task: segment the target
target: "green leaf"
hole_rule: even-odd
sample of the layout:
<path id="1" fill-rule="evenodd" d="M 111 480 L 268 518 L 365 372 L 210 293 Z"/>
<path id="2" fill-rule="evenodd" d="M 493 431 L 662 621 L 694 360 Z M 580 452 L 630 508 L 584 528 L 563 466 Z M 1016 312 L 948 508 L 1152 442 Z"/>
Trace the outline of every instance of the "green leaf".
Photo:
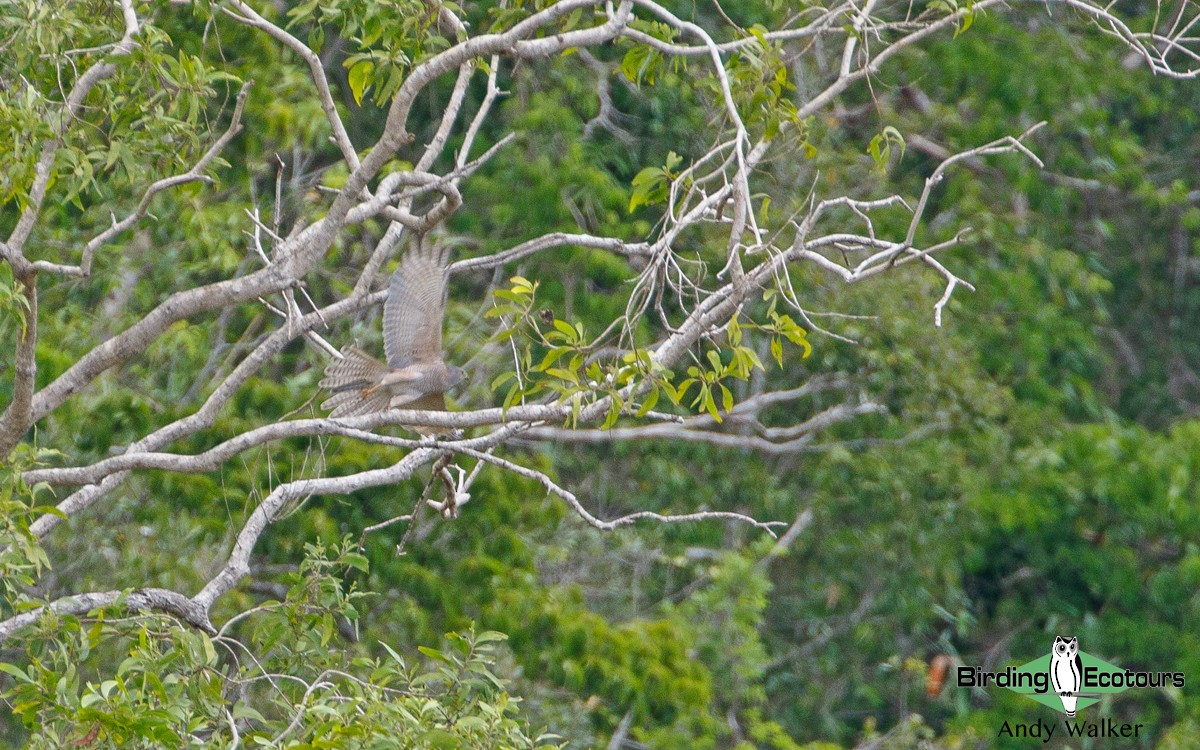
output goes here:
<path id="1" fill-rule="evenodd" d="M 486 319 L 499 318 L 508 315 L 519 315 L 522 310 L 514 305 L 505 305 L 496 305 L 485 311 L 484 316 Z"/>
<path id="2" fill-rule="evenodd" d="M 432 648 L 424 646 L 418 646 L 418 651 L 433 660 L 447 664 L 452 663 L 449 657 L 442 651 Z"/>
<path id="3" fill-rule="evenodd" d="M 659 399 L 660 393 L 660 389 L 656 386 L 649 393 L 636 413 L 639 418 L 644 416 L 653 409 Z"/>
<path id="4" fill-rule="evenodd" d="M 375 67 L 373 62 L 369 60 L 363 60 L 354 64 L 350 69 L 348 76 L 348 82 L 353 96 L 356 103 L 361 106 L 363 94 L 365 90 L 372 80 Z"/>
<path id="5" fill-rule="evenodd" d="M 677 406 L 678 406 L 680 402 L 681 394 L 670 382 L 664 381 L 661 384 L 662 390 L 666 392 L 670 401 Z"/>
<path id="6" fill-rule="evenodd" d="M 614 396 L 605 419 L 601 426 L 601 430 L 609 430 L 616 422 L 620 415 L 620 408 L 616 397 Z"/>
<path id="7" fill-rule="evenodd" d="M 663 59 L 662 54 L 646 45 L 639 45 L 630 49 L 623 58 L 619 68 L 622 74 L 633 83 L 640 84 L 643 80 L 650 84 L 654 83 L 657 71 L 662 67 Z"/>
<path id="8" fill-rule="evenodd" d="M 262 723 L 266 722 L 265 717 L 254 708 L 244 703 L 235 703 L 231 710 L 231 714 L 236 719 L 250 719 Z"/>
<path id="9" fill-rule="evenodd" d="M 23 682 L 32 684 L 34 681 L 22 670 L 14 664 L 0 662 L 0 671 L 10 675 L 20 681 Z"/>
<path id="10" fill-rule="evenodd" d="M 720 373 L 724 370 L 719 354 L 714 350 L 709 350 L 706 354 L 708 360 L 712 367 L 714 373 Z"/>
<path id="11" fill-rule="evenodd" d="M 688 378 L 681 382 L 681 383 L 675 392 L 676 398 L 672 399 L 677 405 L 685 397 L 687 392 L 693 384 L 699 382 L 693 378 Z"/>
<path id="12" fill-rule="evenodd" d="M 494 378 L 489 387 L 490 391 L 494 392 L 498 391 L 500 387 L 508 381 L 516 378 L 516 373 L 513 371 L 504 371 Z"/>
<path id="13" fill-rule="evenodd" d="M 567 336 L 569 341 L 576 341 L 576 329 L 569 323 L 563 320 L 555 319 L 553 322 L 554 327 L 559 331 L 563 333 Z"/>
<path id="14" fill-rule="evenodd" d="M 523 391 L 519 382 L 514 381 L 508 391 L 502 405 L 502 409 L 505 413 L 512 406 L 518 403 L 521 399 Z"/>
<path id="15" fill-rule="evenodd" d="M 200 648 L 202 648 L 204 656 L 204 664 L 216 664 L 217 656 L 217 649 L 212 644 L 212 639 L 205 631 L 200 634 Z"/>
<path id="16" fill-rule="evenodd" d="M 765 370 L 765 367 L 756 351 L 749 347 L 742 347 L 740 351 L 751 361 L 753 369 Z"/>
<path id="17" fill-rule="evenodd" d="M 365 573 L 369 572 L 369 565 L 368 558 L 361 554 L 357 553 L 346 553 L 342 558 L 343 562 L 350 567 L 361 571 Z"/>
<path id="18" fill-rule="evenodd" d="M 631 197 L 628 210 L 631 213 L 642 205 L 651 205 L 665 200 L 669 193 L 669 177 L 663 169 L 658 167 L 645 167 L 632 180 L 633 191 Z"/>
<path id="19" fill-rule="evenodd" d="M 559 379 L 570 382 L 573 384 L 578 385 L 580 381 L 577 373 L 573 371 L 560 368 L 549 368 L 546 372 L 546 374 Z"/>
<path id="20" fill-rule="evenodd" d="M 881 171 L 887 168 L 890 158 L 892 145 L 898 146 L 900 159 L 903 157 L 906 145 L 903 135 L 893 126 L 887 126 L 879 134 L 872 138 L 868 146 L 867 151 L 871 156 L 877 167 Z"/>
<path id="21" fill-rule="evenodd" d="M 572 351 L 569 347 L 556 347 L 549 350 L 543 358 L 540 364 L 532 369 L 543 372 L 550 367 L 562 356 Z"/>
<path id="22" fill-rule="evenodd" d="M 729 321 L 727 325 L 727 331 L 729 342 L 732 346 L 739 346 L 742 340 L 742 332 L 737 320 L 737 315 L 735 314 Z"/>
<path id="23" fill-rule="evenodd" d="M 952 38 L 956 38 L 960 35 L 968 30 L 972 25 L 976 14 L 974 8 L 970 9 L 963 15 L 961 23 L 957 26 Z"/>
<path id="24" fill-rule="evenodd" d="M 421 738 L 423 745 L 432 748 L 440 749 L 444 748 L 449 749 L 457 749 L 462 747 L 460 740 L 452 733 L 443 729 L 437 728 L 427 730 L 422 734 Z"/>
<path id="25" fill-rule="evenodd" d="M 390 646 L 386 643 L 379 641 L 379 645 L 385 649 L 395 662 L 404 668 L 405 663 L 402 657 Z"/>

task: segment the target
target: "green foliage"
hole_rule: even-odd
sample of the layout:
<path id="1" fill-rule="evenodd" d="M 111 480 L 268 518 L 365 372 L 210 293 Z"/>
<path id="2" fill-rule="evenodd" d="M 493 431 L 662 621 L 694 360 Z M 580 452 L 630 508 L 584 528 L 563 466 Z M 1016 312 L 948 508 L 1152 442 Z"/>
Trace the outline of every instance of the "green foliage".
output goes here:
<path id="1" fill-rule="evenodd" d="M 672 151 L 668 155 L 665 167 L 647 167 L 642 170 L 633 178 L 632 185 L 633 189 L 629 204 L 630 214 L 641 205 L 654 205 L 666 201 L 672 184 L 679 176 L 675 171 L 682 161 L 682 157 Z M 686 189 L 688 185 L 682 184 L 679 189 Z"/>
<path id="2" fill-rule="evenodd" d="M 888 126 L 870 140 L 867 151 L 876 165 L 881 170 L 886 169 L 890 162 L 892 145 L 898 146 L 899 158 L 903 157 L 906 144 L 902 135 L 894 126 Z"/>
<path id="3" fill-rule="evenodd" d="M 734 101 L 747 127 L 757 133 L 761 131 L 763 138 L 770 140 L 778 136 L 784 126 L 798 124 L 797 108 L 792 96 L 795 87 L 790 81 L 782 45 L 768 41 L 765 27 L 756 23 L 747 30 L 756 43 L 742 47 L 738 55 L 728 66 L 729 82 Z M 717 96 L 715 77 L 707 80 Z"/>
<path id="4" fill-rule="evenodd" d="M 915 195 L 938 160 L 928 142 L 956 151 L 1050 120 L 1033 144 L 1050 176 L 1017 159 L 952 169 L 933 195 L 917 243 L 943 242 L 966 224 L 974 231 L 941 259 L 977 291 L 957 290 L 940 331 L 929 322 L 944 279 L 914 264 L 846 290 L 807 267 L 792 272 L 807 318 L 785 312 L 774 289 L 728 322 L 677 373 L 656 369 L 646 347 L 663 332 L 647 319 L 632 323 L 620 355 L 597 357 L 625 310 L 630 264 L 606 251 L 567 247 L 525 258 L 482 317 L 501 326 L 490 347 L 474 321 L 489 280 L 455 278 L 447 342 L 457 363 L 477 354 L 492 386 L 462 396 L 469 406 L 548 398 L 580 409 L 597 396 L 614 396 L 603 426 L 672 407 L 721 419 L 755 388 L 796 389 L 818 374 L 845 379 L 885 411 L 827 430 L 809 452 L 770 458 L 690 443 L 555 445 L 518 458 L 571 487 L 599 514 L 724 509 L 785 521 L 811 510 L 811 522 L 782 550 L 744 528 L 714 524 L 630 527 L 607 537 L 583 526 L 533 482 L 484 469 L 459 520 L 418 519 L 400 557 L 403 523 L 356 540 L 364 527 L 411 511 L 422 483 L 310 500 L 276 521 L 256 551 L 254 582 L 220 602 L 218 623 L 254 609 L 217 638 L 117 606 L 79 616 L 45 616 L 3 655 L 1 745 L 110 747 L 215 746 L 278 744 L 299 747 L 528 747 L 561 741 L 526 729 L 545 723 L 578 746 L 605 746 L 628 712 L 631 738 L 654 748 L 968 747 L 996 741 L 998 721 L 1037 719 L 1037 706 L 1003 692 L 924 691 L 929 656 L 1020 662 L 1045 651 L 1047 635 L 1069 631 L 1116 664 L 1200 674 L 1197 616 L 1197 389 L 1187 373 L 1200 367 L 1195 269 L 1197 104 L 1194 92 L 1125 68 L 1111 40 L 1073 33 L 1061 17 L 984 15 L 965 4 L 935 0 L 932 14 L 956 14 L 956 30 L 912 48 L 830 110 L 798 123 L 795 108 L 819 73 L 762 37 L 795 3 L 723 3 L 736 29 L 706 6 L 672 8 L 753 43 L 726 57 L 732 92 L 754 138 L 789 138 L 798 158 L 777 160 L 752 187 L 757 216 L 782 226 L 813 197 Z M 314 187 L 345 180 L 303 61 L 209 8 L 150 3 L 139 45 L 67 124 L 36 243 L 39 253 L 75 248 L 133 207 L 151 181 L 186 168 L 224 127 L 237 83 L 254 77 L 244 131 L 209 172 L 219 189 L 195 186 L 158 196 L 146 221 L 99 251 L 90 280 L 40 279 L 39 386 L 159 303 L 165 289 L 234 277 L 257 265 L 245 248 L 245 209 L 272 213 L 277 153 L 287 160 L 282 215 L 310 221 L 325 205 Z M 97 460 L 197 407 L 245 348 L 279 323 L 268 314 L 245 309 L 181 323 L 139 357 L 80 392 L 38 426 L 39 452 L 23 449 L 0 468 L 0 580 L 5 618 L 75 591 L 163 586 L 193 592 L 223 559 L 231 530 L 281 480 L 390 466 L 395 450 L 346 440 L 283 440 L 202 475 L 137 472 L 101 504 L 39 543 L 28 527 L 61 498 L 19 480 L 35 464 Z M 610 95 L 626 135 L 586 127 L 598 111 L 596 71 L 577 55 L 501 67 L 497 122 L 485 123 L 475 149 L 515 131 L 519 137 L 463 185 L 465 205 L 445 230 L 467 253 L 492 252 L 541 233 L 586 231 L 643 239 L 724 112 L 723 92 L 702 66 L 626 40 L 593 54 L 615 68 Z M 19 0 L 0 9 L 0 225 L 11 230 L 66 88 L 124 32 L 115 5 Z M 447 44 L 422 3 L 336 0 L 258 7 L 327 58 L 336 104 L 356 144 L 371 142 L 404 74 Z M 315 392 L 319 361 L 297 344 L 272 360 L 203 434 L 170 447 L 194 454 L 251 426 L 288 417 Z M 1146 746 L 1194 747 L 1200 704 L 1187 693 L 1130 692 L 1099 711 L 1152 726 Z M 381 229 L 371 224 L 342 235 L 307 289 L 318 300 L 344 292 Z M 23 289 L 0 264 L 0 353 L 26 325 Z M 793 423 L 842 404 L 844 394 L 820 391 L 763 411 L 764 426 Z M 724 261 L 725 240 L 701 231 L 679 237 L 677 253 L 696 259 L 700 284 Z M 464 8 L 472 35 L 505 29 L 546 3 Z M 379 345 L 373 312 L 328 335 Z M 907 213 L 880 215 L 875 232 L 903 236 Z M 693 43 L 658 21 L 636 27 L 662 41 Z M 413 117 L 417 145 L 429 141 L 438 117 Z M 438 81 L 422 110 L 437 113 L 451 82 Z M 576 13 L 549 34 L 597 21 Z M 467 91 L 469 113 L 483 94 L 478 77 Z"/>
<path id="5" fill-rule="evenodd" d="M 955 28 L 954 38 L 967 31 L 974 23 L 976 11 L 972 2 L 968 1 L 960 5 L 957 0 L 930 0 L 926 7 L 932 10 L 940 12 L 950 16 L 956 16 L 954 24 Z"/>
<path id="6" fill-rule="evenodd" d="M 689 657 L 689 645 L 669 621 L 657 620 L 610 624 L 603 618 L 582 608 L 577 598 L 566 591 L 540 598 L 512 591 L 497 603 L 489 617 L 511 633 L 513 647 L 530 673 L 548 679 L 580 695 L 596 695 L 604 709 L 597 717 L 610 732 L 625 710 L 633 710 L 639 723 L 673 723 L 697 716 L 711 700 L 710 673 Z"/>
<path id="7" fill-rule="evenodd" d="M 58 119 L 67 102 L 44 99 L 39 91 L 68 92 L 82 73 L 103 59 L 112 38 L 120 38 L 121 14 L 96 14 L 83 4 L 62 2 L 45 3 L 32 1 L 7 4 L 0 14 L 0 25 L 10 49 L 16 50 L 0 64 L 0 77 L 23 81 L 12 94 L 0 98 L 0 131 L 4 136 L 0 158 L 7 167 L 0 188 L 0 206 L 13 200 L 23 208 L 43 141 L 56 136 L 63 140 L 52 165 L 51 179 L 60 201 L 83 211 L 94 203 L 119 195 L 123 186 L 148 185 L 147 173 L 168 174 L 185 170 L 200 152 L 202 133 L 209 128 L 206 109 L 220 88 L 237 79 L 200 58 L 172 48 L 171 38 L 157 27 L 145 25 L 130 54 L 113 58 L 115 74 L 99 82 L 93 96 L 106 102 L 104 109 L 87 107 L 62 119 L 61 131 L 47 124 Z"/>
<path id="8" fill-rule="evenodd" d="M 434 22 L 435 14 L 429 14 L 421 3 L 412 1 L 390 2 L 386 11 L 375 8 L 375 4 L 357 0 L 330 3 L 308 0 L 287 10 L 290 27 L 308 27 L 308 43 L 314 52 L 321 53 L 327 35 L 335 35 L 354 45 L 358 51 L 345 57 L 343 65 L 348 71 L 348 85 L 356 103 L 361 105 L 366 89 L 372 89 L 374 105 L 379 106 L 390 100 L 398 90 L 411 67 L 449 46 L 450 42 L 438 34 Z"/>
<path id="9" fill-rule="evenodd" d="M 638 411 L 642 414 L 652 408 L 663 389 L 677 403 L 677 391 L 670 383 L 670 373 L 653 361 L 647 352 L 635 350 L 612 360 L 603 360 L 589 355 L 598 345 L 588 341 L 581 323 L 572 324 L 555 318 L 551 312 L 535 313 L 537 285 L 522 277 L 513 277 L 509 290 L 496 290 L 493 295 L 505 303 L 492 306 L 485 317 L 500 318 L 505 326 L 495 335 L 497 341 L 513 341 L 519 334 L 522 346 L 513 343 L 518 370 L 500 373 L 490 385 L 494 391 L 510 383 L 503 405 L 504 409 L 545 392 L 555 393 L 557 403 L 571 403 L 572 411 L 567 424 L 574 425 L 583 406 L 604 397 L 610 398 L 610 409 L 602 427 L 611 427 L 626 408 L 626 396 L 621 392 L 637 380 L 640 391 L 650 391 Z"/>
<path id="10" fill-rule="evenodd" d="M 35 519 L 47 514 L 63 515 L 51 505 L 36 505 L 50 497 L 50 487 L 44 484 L 29 486 L 22 479 L 22 472 L 47 463 L 50 459 L 62 455 L 51 449 L 37 449 L 22 443 L 4 463 L 0 463 L 0 616 L 7 617 L 36 605 L 32 605 L 26 592 L 50 567 L 50 561 L 37 536 L 31 532 L 30 525 Z"/>
<path id="11" fill-rule="evenodd" d="M 47 615 L 24 640 L 21 663 L 1 663 L 0 670 L 11 679 L 4 697 L 30 733 L 28 747 L 58 747 L 70 743 L 104 747 L 229 746 L 238 742 L 296 748 L 379 747 L 400 745 L 416 748 L 550 748 L 556 737 L 531 738 L 518 714 L 519 700 L 507 694 L 505 682 L 493 672 L 502 633 L 470 631 L 446 634 L 447 649 L 419 647 L 421 657 L 404 656 L 383 642 L 374 656 L 334 647 L 335 617 L 353 622 L 360 593 L 343 588 L 339 575 L 348 570 L 366 571 L 366 561 L 347 542 L 333 549 L 308 544 L 308 554 L 281 602 L 266 602 L 240 621 L 236 630 L 213 637 L 159 617 L 113 618 L 119 605 L 80 617 Z M 114 663 L 113 653 L 128 654 Z"/>
<path id="12" fill-rule="evenodd" d="M 30 308 L 24 285 L 13 277 L 11 268 L 6 265 L 0 268 L 0 336 L 4 336 L 8 331 L 10 325 L 15 329 L 17 338 L 22 338 L 26 335 L 28 319 Z M 9 324 L 11 320 L 15 325 Z"/>
<path id="13" fill-rule="evenodd" d="M 647 350 L 636 348 L 614 357 L 601 357 L 596 354 L 605 338 L 589 342 L 581 323 L 572 324 L 554 317 L 549 309 L 535 313 L 538 284 L 520 276 L 511 278 L 511 288 L 495 290 L 492 295 L 500 301 L 487 310 L 484 317 L 501 319 L 502 327 L 492 340 L 511 344 L 518 368 L 502 372 L 491 381 L 490 389 L 495 392 L 508 385 L 502 406 L 506 409 L 548 392 L 555 395 L 556 403 L 571 403 L 572 411 L 566 424 L 576 426 L 581 408 L 602 398 L 610 399 L 607 415 L 600 428 L 609 429 L 625 412 L 640 418 L 656 406 L 662 393 L 675 405 L 683 404 L 694 386 L 697 392 L 687 405 L 699 412 L 706 412 L 718 423 L 722 421 L 721 410 L 728 414 L 734 406 L 734 395 L 727 382 L 749 380 L 753 371 L 765 369 L 755 349 L 743 343 L 743 327 L 734 317 L 728 325 L 728 358 L 723 357 L 724 351 L 712 348 L 686 368 L 686 377 L 674 384 L 673 373 L 657 363 Z M 782 369 L 782 338 L 802 347 L 804 359 L 812 352 L 806 332 L 788 316 L 775 313 L 776 294 L 768 292 L 770 324 L 749 324 L 745 327 L 768 334 L 772 354 Z M 641 397 L 641 404 L 631 403 L 631 399 Z"/>
<path id="14" fill-rule="evenodd" d="M 677 73 L 685 69 L 684 59 L 677 57 L 667 58 L 657 49 L 647 44 L 638 44 L 632 46 L 625 54 L 620 63 L 619 70 L 629 81 L 639 85 L 643 84 L 654 85 L 657 78 L 669 71 Z M 632 27 L 662 42 L 675 42 L 679 34 L 678 30 L 664 22 L 638 19 L 632 23 Z"/>

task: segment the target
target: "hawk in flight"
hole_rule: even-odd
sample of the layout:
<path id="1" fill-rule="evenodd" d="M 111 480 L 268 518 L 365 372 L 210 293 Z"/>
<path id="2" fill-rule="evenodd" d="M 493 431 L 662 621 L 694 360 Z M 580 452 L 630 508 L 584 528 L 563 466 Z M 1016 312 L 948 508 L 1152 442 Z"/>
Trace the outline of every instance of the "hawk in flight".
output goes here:
<path id="1" fill-rule="evenodd" d="M 465 378 L 463 369 L 446 365 L 442 358 L 442 329 L 448 278 L 448 246 L 430 247 L 421 242 L 407 251 L 391 279 L 383 317 L 383 334 L 387 365 L 353 345 L 342 352 L 344 357 L 329 364 L 319 385 L 333 393 L 322 405 L 334 418 L 355 416 L 392 409 L 445 410 L 445 392 Z M 421 428 L 420 432 L 440 432 L 435 428 Z"/>

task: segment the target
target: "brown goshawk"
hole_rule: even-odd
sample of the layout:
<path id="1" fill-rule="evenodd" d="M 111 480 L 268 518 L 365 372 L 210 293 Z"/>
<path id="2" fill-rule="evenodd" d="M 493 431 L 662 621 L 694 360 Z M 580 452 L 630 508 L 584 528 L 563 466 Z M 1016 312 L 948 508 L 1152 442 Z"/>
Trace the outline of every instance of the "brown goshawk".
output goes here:
<path id="1" fill-rule="evenodd" d="M 449 248 L 429 247 L 423 241 L 407 251 L 391 279 L 383 317 L 383 335 L 387 365 L 354 346 L 345 348 L 342 359 L 334 361 L 327 368 L 319 386 L 333 393 L 322 405 L 334 418 L 355 416 L 398 408 L 421 410 L 445 410 L 445 391 L 464 380 L 465 374 L 460 368 L 446 365 L 442 357 L 442 329 L 447 289 Z M 447 431 L 429 426 L 416 430 L 424 434 L 440 434 Z"/>

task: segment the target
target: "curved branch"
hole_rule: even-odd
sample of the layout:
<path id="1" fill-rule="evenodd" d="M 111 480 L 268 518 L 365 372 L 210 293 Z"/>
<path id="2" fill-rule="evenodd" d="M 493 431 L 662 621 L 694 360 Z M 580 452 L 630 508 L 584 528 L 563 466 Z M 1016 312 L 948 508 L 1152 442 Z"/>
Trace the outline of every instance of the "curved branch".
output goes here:
<path id="1" fill-rule="evenodd" d="M 35 167 L 35 175 L 23 210 L 15 228 L 8 238 L 8 244 L 17 254 L 21 253 L 40 213 L 53 173 L 52 169 L 56 155 L 69 126 L 78 115 L 87 97 L 96 85 L 117 71 L 116 63 L 105 61 L 94 64 L 77 79 L 58 115 L 58 121 L 54 126 L 54 136 L 44 143 L 41 156 Z M 141 31 L 132 0 L 120 0 L 125 27 L 122 39 L 114 46 L 111 54 L 115 57 L 128 56 L 137 45 L 133 38 Z M 26 269 L 15 269 L 24 273 Z"/>
<path id="2" fill-rule="evenodd" d="M 118 222 L 114 220 L 111 226 L 89 241 L 83 249 L 81 263 L 77 266 L 66 266 L 35 260 L 32 265 L 34 269 L 87 278 L 91 273 L 92 260 L 96 250 L 114 237 L 132 227 L 146 215 L 152 200 L 158 193 L 171 188 L 197 181 L 212 182 L 203 172 L 216 157 L 242 129 L 241 119 L 246 99 L 253 81 L 248 79 L 242 86 L 237 96 L 230 124 L 224 132 L 187 172 L 157 180 L 147 188 L 134 211 Z"/>
<path id="3" fill-rule="evenodd" d="M 317 90 L 321 106 L 332 129 L 334 141 L 351 171 L 357 170 L 360 165 L 360 160 L 334 103 L 325 70 L 320 58 L 309 46 L 278 26 L 270 22 L 241 0 L 229 0 L 236 13 L 222 6 L 222 11 L 239 22 L 263 31 L 283 44 L 304 60 L 310 69 L 311 78 Z"/>
<path id="4" fill-rule="evenodd" d="M 511 472 L 539 482 L 550 493 L 562 499 L 582 518 L 592 527 L 604 531 L 609 531 L 644 520 L 652 520 L 665 523 L 678 523 L 717 519 L 730 520 L 748 524 L 765 531 L 776 538 L 774 527 L 787 526 L 788 522 L 774 521 L 763 522 L 741 513 L 722 511 L 700 511 L 692 513 L 666 515 L 649 511 L 634 512 L 608 521 L 597 518 L 585 509 L 574 494 L 557 484 L 545 474 L 484 452 L 447 445 L 447 449 L 497 466 Z"/>
<path id="5" fill-rule="evenodd" d="M 62 597 L 42 607 L 19 614 L 0 622 L 0 644 L 22 629 L 31 626 L 47 614 L 70 615 L 80 616 L 97 609 L 108 607 L 122 601 L 127 609 L 134 611 L 155 611 L 171 615 L 211 635 L 215 635 L 217 631 L 210 621 L 207 608 L 177 592 L 158 588 L 144 588 L 127 593 L 120 591 L 96 592 Z"/>
<path id="6" fill-rule="evenodd" d="M 408 478 L 422 464 L 436 457 L 438 450 L 422 449 L 411 452 L 389 468 L 362 472 L 345 477 L 299 480 L 278 486 L 256 507 L 239 532 L 232 551 L 225 565 L 193 599 L 207 611 L 216 599 L 229 591 L 244 577 L 250 574 L 249 560 L 257 541 L 280 509 L 293 500 L 316 494 L 346 494 L 364 488 L 392 484 Z"/>
<path id="7" fill-rule="evenodd" d="M 20 441 L 32 423 L 32 407 L 36 376 L 36 349 L 38 334 L 38 307 L 37 274 L 31 271 L 24 274 L 16 274 L 20 294 L 24 297 L 25 305 L 24 315 L 25 323 L 19 334 L 15 355 L 12 400 L 0 416 L 0 464 Z"/>

